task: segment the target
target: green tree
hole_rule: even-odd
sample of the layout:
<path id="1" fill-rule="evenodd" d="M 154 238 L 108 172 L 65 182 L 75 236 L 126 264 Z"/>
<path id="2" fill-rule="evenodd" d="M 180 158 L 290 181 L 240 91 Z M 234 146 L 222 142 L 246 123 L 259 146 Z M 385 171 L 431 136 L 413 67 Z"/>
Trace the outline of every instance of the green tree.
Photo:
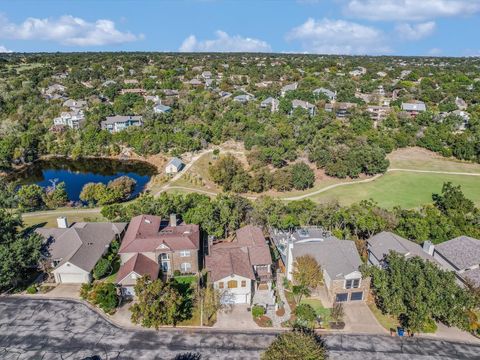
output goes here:
<path id="1" fill-rule="evenodd" d="M 303 163 L 297 163 L 292 166 L 290 170 L 292 174 L 292 183 L 294 188 L 298 190 L 304 190 L 313 187 L 315 181 L 315 177 L 314 173 L 307 164 Z"/>
<path id="2" fill-rule="evenodd" d="M 276 360 L 280 359 L 289 360 L 322 360 L 327 359 L 327 352 L 322 341 L 314 332 L 303 330 L 296 330 L 289 332 L 285 332 L 277 336 L 276 338 L 261 356 L 261 360 Z"/>
<path id="3" fill-rule="evenodd" d="M 66 189 L 66 186 L 64 182 L 61 182 L 50 188 L 45 189 L 45 192 L 43 196 L 43 200 L 46 206 L 53 209 L 63 206 L 68 202 L 68 197 Z"/>
<path id="4" fill-rule="evenodd" d="M 13 214 L 0 208 L 0 290 L 6 290 L 15 286 L 24 279 L 29 269 L 33 268 L 38 265 L 41 254 L 40 252 L 42 241 L 41 237 L 34 233 L 24 233 L 18 230 L 23 226 L 20 216 L 17 214 Z"/>
<path id="5" fill-rule="evenodd" d="M 135 292 L 137 297 L 137 301 L 130 309 L 132 313 L 131 318 L 135 324 L 140 324 L 145 327 L 158 329 L 161 325 L 175 325 L 181 320 L 185 319 L 185 313 L 182 313 L 183 304 L 185 300 L 171 281 L 165 283 L 160 280 L 150 281 L 147 275 L 137 280 L 135 287 Z"/>
<path id="6" fill-rule="evenodd" d="M 20 187 L 17 193 L 19 203 L 20 207 L 24 209 L 31 210 L 42 208 L 44 206 L 43 197 L 43 188 L 35 184 L 29 185 L 24 185 Z"/>

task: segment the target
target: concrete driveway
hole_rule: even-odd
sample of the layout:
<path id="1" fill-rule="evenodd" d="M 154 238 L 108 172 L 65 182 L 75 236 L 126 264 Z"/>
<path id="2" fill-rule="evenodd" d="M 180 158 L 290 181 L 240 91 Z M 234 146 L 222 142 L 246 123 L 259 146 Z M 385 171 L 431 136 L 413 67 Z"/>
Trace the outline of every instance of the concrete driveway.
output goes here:
<path id="1" fill-rule="evenodd" d="M 227 309 L 217 312 L 217 320 L 213 327 L 220 329 L 232 329 L 232 328 L 244 330 L 259 329 L 259 327 L 253 320 L 251 312 L 247 311 L 248 305 L 235 304 L 237 305 L 232 305 Z"/>
<path id="2" fill-rule="evenodd" d="M 36 297 L 61 298 L 68 299 L 80 299 L 80 292 L 81 284 L 58 284 L 55 288 L 44 294 L 39 293 L 34 295 Z"/>
<path id="3" fill-rule="evenodd" d="M 389 332 L 381 326 L 365 302 L 349 302 L 347 303 L 343 303 L 344 307 L 345 317 L 344 315 L 345 329 L 346 332 L 366 334 L 386 334 Z"/>

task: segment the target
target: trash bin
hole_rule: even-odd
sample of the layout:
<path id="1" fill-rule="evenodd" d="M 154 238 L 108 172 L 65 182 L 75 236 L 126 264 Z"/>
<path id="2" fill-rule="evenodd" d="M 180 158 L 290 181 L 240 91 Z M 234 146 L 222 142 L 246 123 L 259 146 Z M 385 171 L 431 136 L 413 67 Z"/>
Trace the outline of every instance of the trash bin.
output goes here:
<path id="1" fill-rule="evenodd" d="M 397 330 L 398 336 L 404 336 L 405 331 L 404 328 L 400 327 L 398 327 Z"/>

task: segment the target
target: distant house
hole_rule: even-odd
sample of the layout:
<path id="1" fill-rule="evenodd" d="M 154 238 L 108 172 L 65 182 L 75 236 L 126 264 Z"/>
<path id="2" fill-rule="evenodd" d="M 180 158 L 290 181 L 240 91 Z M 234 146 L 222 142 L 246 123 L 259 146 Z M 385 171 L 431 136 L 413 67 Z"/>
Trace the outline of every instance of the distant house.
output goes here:
<path id="1" fill-rule="evenodd" d="M 354 103 L 342 102 L 343 103 L 327 104 L 325 106 L 325 111 L 330 112 L 335 112 L 336 117 L 339 118 L 344 118 L 348 117 L 351 113 L 351 110 L 355 108 L 358 105 Z"/>
<path id="2" fill-rule="evenodd" d="M 162 91 L 166 97 L 178 97 L 179 93 L 178 90 L 172 89 L 163 89 Z"/>
<path id="3" fill-rule="evenodd" d="M 322 268 L 325 287 L 329 300 L 333 302 L 361 301 L 365 300 L 370 287 L 370 278 L 363 278 L 359 268 L 362 264 L 354 242 L 347 240 L 340 240 L 335 237 L 329 232 L 317 227 L 306 227 L 297 229 L 291 232 L 286 232 L 279 230 L 274 230 L 271 237 L 277 249 L 284 267 L 287 279 L 292 280 L 294 268 L 295 260 L 299 257 L 307 255 L 314 257 Z"/>
<path id="4" fill-rule="evenodd" d="M 172 174 L 177 173 L 182 170 L 182 169 L 184 166 L 184 164 L 179 158 L 175 157 L 168 162 L 165 168 L 165 172 L 168 174 Z"/>
<path id="5" fill-rule="evenodd" d="M 186 274 L 197 273 L 199 268 L 200 231 L 198 225 L 179 224 L 175 215 L 171 215 L 169 221 L 163 221 L 161 217 L 150 215 L 140 215 L 131 219 L 120 248 L 119 253 L 121 260 L 121 265 L 116 278 L 116 283 L 120 286 L 122 295 L 130 297 L 135 295 L 134 288 L 137 279 L 145 275 L 149 275 L 151 280 L 156 280 L 161 272 L 165 278 L 173 276 L 175 272 Z"/>
<path id="6" fill-rule="evenodd" d="M 254 96 L 250 94 L 240 94 L 242 95 L 238 95 L 233 98 L 234 101 L 244 104 L 254 99 Z"/>
<path id="7" fill-rule="evenodd" d="M 362 67 L 358 67 L 358 68 L 351 71 L 349 73 L 351 76 L 358 77 L 366 74 L 367 72 L 366 68 Z"/>
<path id="8" fill-rule="evenodd" d="M 412 117 L 416 117 L 419 113 L 424 112 L 426 111 L 426 107 L 425 103 L 419 101 L 417 102 L 412 102 L 402 103 L 401 107 L 402 111 L 406 112 L 407 113 Z"/>
<path id="9" fill-rule="evenodd" d="M 316 112 L 316 106 L 306 101 L 300 100 L 293 100 L 292 103 L 292 111 L 296 109 L 297 108 L 301 108 L 307 111 L 310 115 L 310 116 L 314 116 Z"/>
<path id="10" fill-rule="evenodd" d="M 209 279 L 213 284 L 215 289 L 219 290 L 221 294 L 221 302 L 225 304 L 260 304 L 264 306 L 273 306 L 275 302 L 272 289 L 272 260 L 269 247 L 260 228 L 252 225 L 248 225 L 236 231 L 234 240 L 221 242 L 212 245 L 205 260 L 206 268 L 209 275 Z"/>
<path id="11" fill-rule="evenodd" d="M 126 227 L 127 223 L 99 223 L 79 222 L 69 226 L 66 217 L 57 218 L 58 228 L 39 228 L 34 231 L 43 237 L 43 248 L 42 255 L 51 262 L 56 283 L 89 283 L 92 279 L 91 273 L 96 264 L 100 259 L 108 250 L 110 243 L 114 240 L 120 242 Z"/>
<path id="12" fill-rule="evenodd" d="M 468 107 L 468 105 L 465 100 L 462 99 L 457 96 L 455 100 L 455 103 L 458 109 L 458 110 L 463 111 L 467 109 Z"/>
<path id="13" fill-rule="evenodd" d="M 232 93 L 225 91 L 221 91 L 218 93 L 220 97 L 222 100 L 230 98 L 232 95 Z"/>
<path id="14" fill-rule="evenodd" d="M 206 79 L 211 79 L 212 77 L 212 73 L 209 71 L 203 71 L 201 75 L 203 79 L 208 80 Z"/>
<path id="15" fill-rule="evenodd" d="M 75 110 L 77 111 L 66 112 L 62 112 L 60 117 L 54 118 L 53 122 L 55 126 L 66 126 L 76 130 L 80 128 L 85 120 L 85 118 L 84 114 L 82 110 Z"/>
<path id="16" fill-rule="evenodd" d="M 116 81 L 112 80 L 107 80 L 101 84 L 102 87 L 106 87 L 111 85 L 115 85 L 116 83 Z"/>
<path id="17" fill-rule="evenodd" d="M 316 96 L 324 95 L 331 101 L 336 99 L 336 92 L 334 92 L 328 89 L 324 88 L 318 88 L 313 91 L 313 94 Z"/>
<path id="18" fill-rule="evenodd" d="M 368 114 L 369 112 L 370 117 L 373 121 L 378 122 L 385 120 L 390 113 L 392 109 L 388 106 L 373 106 L 369 105 L 367 108 Z"/>
<path id="19" fill-rule="evenodd" d="M 101 128 L 108 131 L 113 133 L 121 131 L 132 126 L 143 126 L 143 116 L 129 115 L 125 116 L 117 115 L 114 116 L 110 116 L 106 118 L 106 120 L 101 122 Z"/>
<path id="20" fill-rule="evenodd" d="M 268 98 L 262 101 L 260 105 L 261 108 L 263 109 L 267 109 L 271 111 L 273 114 L 273 112 L 277 112 L 279 109 L 279 104 L 280 104 L 279 100 L 276 99 L 272 97 L 268 97 Z"/>
<path id="21" fill-rule="evenodd" d="M 136 85 L 140 82 L 136 79 L 125 79 L 124 82 L 124 84 L 131 85 Z"/>
<path id="22" fill-rule="evenodd" d="M 60 84 L 54 84 L 45 89 L 44 94 L 47 99 L 52 100 L 60 99 L 64 99 L 65 97 L 64 95 L 66 91 L 66 87 Z"/>
<path id="23" fill-rule="evenodd" d="M 187 83 L 190 85 L 195 87 L 202 86 L 203 86 L 203 83 L 199 80 L 195 78 L 191 80 Z"/>
<path id="24" fill-rule="evenodd" d="M 87 101 L 83 100 L 77 100 L 69 99 L 65 101 L 64 100 L 63 106 L 66 107 L 70 108 L 72 111 L 77 110 L 84 109 L 87 105 Z"/>
<path id="25" fill-rule="evenodd" d="M 164 105 L 160 103 L 157 103 L 153 108 L 154 112 L 159 114 L 163 113 L 167 113 L 171 112 L 171 107 Z"/>
<path id="26" fill-rule="evenodd" d="M 121 94 L 137 94 L 141 96 L 143 96 L 147 93 L 146 92 L 144 89 L 138 88 L 133 88 L 131 89 L 123 89 L 121 90 Z"/>
<path id="27" fill-rule="evenodd" d="M 298 84 L 296 81 L 295 83 L 289 84 L 286 85 L 281 88 L 281 95 L 283 98 L 288 91 L 292 91 L 297 90 L 298 86 Z"/>

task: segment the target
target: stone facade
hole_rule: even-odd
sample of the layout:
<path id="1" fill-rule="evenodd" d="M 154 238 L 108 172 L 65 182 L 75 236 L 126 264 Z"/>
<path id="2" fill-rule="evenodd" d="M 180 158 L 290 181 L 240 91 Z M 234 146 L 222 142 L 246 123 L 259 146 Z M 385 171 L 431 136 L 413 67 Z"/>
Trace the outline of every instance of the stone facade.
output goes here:
<path id="1" fill-rule="evenodd" d="M 331 302 L 335 302 L 338 294 L 347 294 L 347 301 L 351 301 L 351 293 L 356 293 L 363 292 L 361 301 L 365 301 L 367 297 L 370 287 L 370 282 L 371 282 L 369 277 L 365 278 L 361 278 L 359 287 L 357 288 L 346 289 L 345 286 L 346 280 L 334 280 L 330 282 L 329 286 L 325 286 L 327 291 L 328 296 Z"/>

